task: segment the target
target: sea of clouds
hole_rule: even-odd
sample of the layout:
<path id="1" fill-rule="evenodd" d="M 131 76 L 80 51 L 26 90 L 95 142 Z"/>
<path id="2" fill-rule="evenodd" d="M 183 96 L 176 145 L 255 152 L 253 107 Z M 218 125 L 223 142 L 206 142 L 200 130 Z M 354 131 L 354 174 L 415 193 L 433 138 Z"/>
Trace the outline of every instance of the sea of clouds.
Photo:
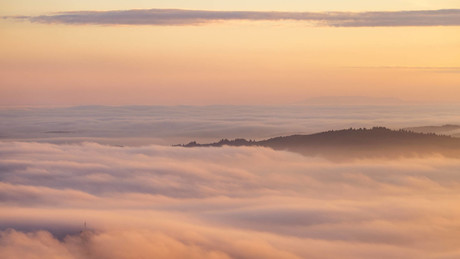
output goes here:
<path id="1" fill-rule="evenodd" d="M 256 147 L 188 148 L 152 145 L 119 147 L 92 143 L 61 144 L 2 141 L 0 147 L 0 258 L 342 258 L 460 258 L 460 226 L 460 160 L 436 156 L 420 158 L 353 160 L 337 163 L 318 157 L 307 157 L 292 153 Z"/>
<path id="2" fill-rule="evenodd" d="M 91 106 L 44 108 L 0 108 L 0 140 L 29 141 L 55 143 L 74 143 L 88 141 L 104 144 L 130 146 L 140 146 L 148 144 L 170 145 L 187 143 L 193 140 L 203 143 L 217 141 L 223 138 L 242 138 L 259 140 L 283 135 L 308 134 L 335 129 L 381 126 L 397 129 L 406 127 L 451 124 L 460 124 L 459 105 L 444 105 L 298 105 L 276 106 L 111 106 Z"/>

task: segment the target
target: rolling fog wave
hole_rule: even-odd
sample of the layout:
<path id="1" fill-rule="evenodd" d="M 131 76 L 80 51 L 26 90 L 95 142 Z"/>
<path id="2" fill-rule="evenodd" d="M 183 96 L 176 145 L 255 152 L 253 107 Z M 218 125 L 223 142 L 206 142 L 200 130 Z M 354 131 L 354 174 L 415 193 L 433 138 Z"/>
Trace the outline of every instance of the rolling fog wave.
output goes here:
<path id="1" fill-rule="evenodd" d="M 148 144 L 169 145 L 187 143 L 194 140 L 200 143 L 207 143 L 217 141 L 223 138 L 240 138 L 260 140 L 279 136 L 297 134 L 307 134 L 336 129 L 383 126 L 395 129 L 418 126 L 453 124 L 458 124 L 460 120 L 459 107 L 455 105 L 355 105 L 292 105 L 288 106 L 146 106 L 119 106 L 115 107 L 97 106 L 87 106 L 63 108 L 18 108 L 0 109 L 0 140 L 28 141 L 54 143 L 79 143 L 87 141 L 115 145 L 141 146 Z"/>
<path id="2" fill-rule="evenodd" d="M 428 158 L 366 159 L 336 163 L 317 157 L 307 157 L 287 152 L 258 147 L 185 148 L 160 146 L 118 147 L 89 143 L 66 145 L 17 142 L 0 142 L 0 258 L 259 258 L 456 258 L 460 256 L 458 245 L 460 238 L 460 211 L 456 206 L 460 199 L 460 160 L 435 155 Z"/>

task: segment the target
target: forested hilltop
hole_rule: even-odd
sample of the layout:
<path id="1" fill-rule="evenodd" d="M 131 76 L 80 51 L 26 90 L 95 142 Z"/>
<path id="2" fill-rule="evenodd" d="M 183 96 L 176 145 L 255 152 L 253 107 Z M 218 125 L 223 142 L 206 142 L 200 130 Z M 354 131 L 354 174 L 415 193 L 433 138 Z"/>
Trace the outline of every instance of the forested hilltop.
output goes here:
<path id="1" fill-rule="evenodd" d="M 311 156 L 319 155 L 333 158 L 360 157 L 376 157 L 415 156 L 438 154 L 451 157 L 460 157 L 460 139 L 442 135 L 438 135 L 430 133 L 418 133 L 406 130 L 393 130 L 383 127 L 374 127 L 370 129 L 363 128 L 353 129 L 334 130 L 308 135 L 294 135 L 277 137 L 259 141 L 242 139 L 235 139 L 233 140 L 223 139 L 218 142 L 205 144 L 200 144 L 193 141 L 187 144 L 177 146 L 190 147 L 211 147 L 232 146 L 255 146 L 268 147 L 277 150 L 283 150 L 295 152 Z"/>

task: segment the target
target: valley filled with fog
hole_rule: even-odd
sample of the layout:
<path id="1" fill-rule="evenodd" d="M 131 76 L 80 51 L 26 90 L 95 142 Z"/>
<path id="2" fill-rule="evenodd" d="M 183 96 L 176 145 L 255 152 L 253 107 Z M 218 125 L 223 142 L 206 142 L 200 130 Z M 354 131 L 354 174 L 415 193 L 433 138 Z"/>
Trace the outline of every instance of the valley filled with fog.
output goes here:
<path id="1" fill-rule="evenodd" d="M 332 160 L 323 154 L 305 155 L 258 146 L 182 147 L 170 144 L 193 139 L 214 141 L 226 137 L 242 137 L 258 139 L 295 133 L 311 133 L 334 128 L 359 127 L 383 125 L 395 128 L 453 123 L 459 120 L 452 107 L 425 108 L 425 113 L 406 107 L 320 107 L 295 106 L 285 108 L 235 107 L 90 107 L 2 110 L 0 153 L 0 258 L 326 258 L 369 258 L 456 258 L 460 256 L 460 210 L 456 208 L 460 198 L 460 159 L 435 153 L 407 156 L 354 157 L 346 160 Z M 344 147 L 341 151 L 344 157 L 350 155 Z"/>
<path id="2" fill-rule="evenodd" d="M 450 124 L 458 124 L 460 120 L 459 106 L 451 104 L 439 105 L 417 105 L 402 104 L 398 105 L 298 105 L 276 106 L 90 106 L 43 108 L 0 108 L 0 140 L 27 141 L 55 143 L 80 143 L 86 141 L 114 145 L 140 146 L 151 144 L 168 145 L 186 143 L 193 140 L 203 143 L 212 142 L 225 138 L 242 138 L 259 140 L 273 137 L 297 134 L 308 134 L 337 129 L 383 126 L 394 129 Z M 456 130 L 453 134 L 460 134 Z"/>

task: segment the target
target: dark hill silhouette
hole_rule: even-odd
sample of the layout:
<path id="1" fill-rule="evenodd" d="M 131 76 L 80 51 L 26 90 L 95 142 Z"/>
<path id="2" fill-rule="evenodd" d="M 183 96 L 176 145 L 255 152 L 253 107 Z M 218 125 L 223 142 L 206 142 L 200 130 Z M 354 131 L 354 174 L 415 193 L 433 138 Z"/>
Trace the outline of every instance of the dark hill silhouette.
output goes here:
<path id="1" fill-rule="evenodd" d="M 336 130 L 307 135 L 295 135 L 279 137 L 258 141 L 239 139 L 232 140 L 224 139 L 218 142 L 207 144 L 199 144 L 195 142 L 191 142 L 185 145 L 178 145 L 185 147 L 220 147 L 225 145 L 230 146 L 257 146 L 268 147 L 277 150 L 283 150 L 290 151 L 310 156 L 314 156 L 318 155 L 333 159 L 359 158 L 362 157 L 378 157 L 421 156 L 439 154 L 450 157 L 460 157 L 460 139 L 447 136 L 413 132 L 405 130 L 391 130 L 384 127 L 375 127 L 371 129 L 354 129 Z"/>

